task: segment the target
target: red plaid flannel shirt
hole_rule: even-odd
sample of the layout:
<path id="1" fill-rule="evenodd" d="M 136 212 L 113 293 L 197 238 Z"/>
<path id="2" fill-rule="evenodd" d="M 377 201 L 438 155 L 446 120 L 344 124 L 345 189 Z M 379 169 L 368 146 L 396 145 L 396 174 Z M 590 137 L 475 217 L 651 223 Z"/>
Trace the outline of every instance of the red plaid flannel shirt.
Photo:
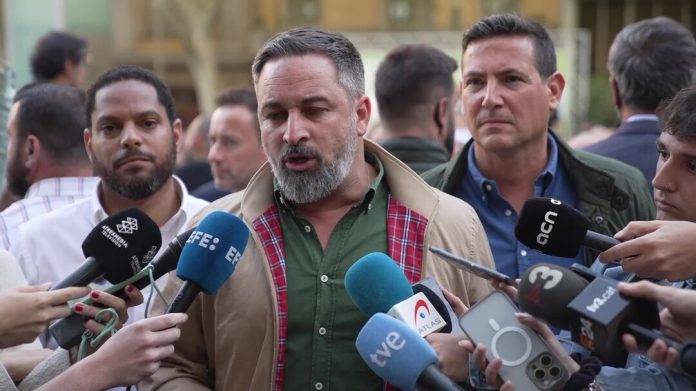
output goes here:
<path id="1" fill-rule="evenodd" d="M 279 343 L 276 360 L 276 374 L 274 390 L 279 391 L 283 390 L 285 353 L 287 338 L 287 283 L 285 271 L 285 250 L 278 208 L 275 204 L 253 222 L 253 228 L 259 236 L 271 269 L 278 306 Z M 388 199 L 387 220 L 388 253 L 399 265 L 410 282 L 415 283 L 421 279 L 421 271 L 424 242 L 427 219 L 419 214 L 411 210 L 389 195 Z"/>

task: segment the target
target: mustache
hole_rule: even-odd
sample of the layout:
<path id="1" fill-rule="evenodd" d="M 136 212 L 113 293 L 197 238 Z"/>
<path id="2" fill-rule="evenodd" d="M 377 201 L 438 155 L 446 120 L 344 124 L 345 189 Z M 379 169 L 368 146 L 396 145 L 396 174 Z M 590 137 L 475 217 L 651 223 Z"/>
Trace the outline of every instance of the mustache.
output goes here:
<path id="1" fill-rule="evenodd" d="M 118 153 L 116 158 L 114 162 L 114 166 L 117 167 L 123 164 L 126 159 L 130 159 L 135 157 L 140 158 L 146 160 L 153 161 L 155 160 L 155 156 L 137 149 L 129 149 Z"/>
<path id="2" fill-rule="evenodd" d="M 321 156 L 319 152 L 314 148 L 305 144 L 299 144 L 297 145 L 290 145 L 286 146 L 281 150 L 280 161 L 284 161 L 290 155 L 295 154 L 306 155 L 317 160 L 322 161 Z"/>

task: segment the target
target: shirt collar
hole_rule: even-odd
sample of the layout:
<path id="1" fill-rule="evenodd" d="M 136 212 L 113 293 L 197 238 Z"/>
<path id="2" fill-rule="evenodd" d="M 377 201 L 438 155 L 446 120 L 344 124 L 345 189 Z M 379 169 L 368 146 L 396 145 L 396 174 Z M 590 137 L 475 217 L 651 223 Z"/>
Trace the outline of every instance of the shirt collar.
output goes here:
<path id="1" fill-rule="evenodd" d="M 181 195 L 181 203 L 179 206 L 178 210 L 161 228 L 167 227 L 176 221 L 187 221 L 189 212 L 193 215 L 196 211 L 188 211 L 189 207 L 188 202 L 187 202 L 190 197 L 187 189 L 184 183 L 176 176 L 172 175 L 177 185 L 177 190 Z M 93 223 L 96 224 L 108 217 L 108 215 L 104 209 L 100 201 L 99 193 L 102 181 L 100 180 L 94 191 L 91 201 L 92 217 Z"/>
<path id="2" fill-rule="evenodd" d="M 88 196 L 92 190 L 99 182 L 99 177 L 54 177 L 40 180 L 32 184 L 27 191 L 24 198 L 26 199 L 34 197 L 57 196 L 63 197 L 78 196 Z"/>
<path id="3" fill-rule="evenodd" d="M 628 123 L 640 121 L 650 121 L 659 122 L 659 119 L 657 115 L 653 114 L 638 114 L 630 116 L 623 122 Z"/>
<path id="4" fill-rule="evenodd" d="M 384 176 L 384 168 L 382 163 L 376 155 L 366 151 L 365 154 L 365 161 L 374 167 L 377 172 L 377 175 L 369 187 L 362 201 L 356 204 L 354 207 L 368 206 L 373 199 L 378 188 Z M 284 209 L 292 213 L 293 213 L 293 202 L 283 197 L 281 190 L 279 189 L 277 180 L 274 177 L 274 196 L 276 203 Z M 365 209 L 368 211 L 369 207 Z"/>
<path id="5" fill-rule="evenodd" d="M 472 143 L 467 156 L 469 171 L 473 180 L 477 184 L 476 188 L 485 198 L 485 194 L 492 191 L 498 192 L 495 180 L 489 179 L 481 172 L 476 163 L 474 151 L 475 143 Z M 548 152 L 548 160 L 546 166 L 540 173 L 535 181 L 545 187 L 551 182 L 557 171 L 558 161 L 558 146 L 553 136 L 549 133 L 547 146 Z"/>

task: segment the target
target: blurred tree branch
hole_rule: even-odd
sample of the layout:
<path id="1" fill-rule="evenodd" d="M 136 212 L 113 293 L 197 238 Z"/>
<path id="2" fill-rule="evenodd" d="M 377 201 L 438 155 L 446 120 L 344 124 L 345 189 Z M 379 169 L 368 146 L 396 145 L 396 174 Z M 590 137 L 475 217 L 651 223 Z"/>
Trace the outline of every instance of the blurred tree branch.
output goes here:
<path id="1" fill-rule="evenodd" d="M 177 34 L 184 44 L 188 53 L 187 64 L 193 80 L 200 112 L 209 112 L 213 111 L 218 74 L 215 39 L 212 35 L 211 30 L 213 19 L 219 7 L 220 0 L 154 0 L 157 8 L 165 15 L 169 25 Z"/>

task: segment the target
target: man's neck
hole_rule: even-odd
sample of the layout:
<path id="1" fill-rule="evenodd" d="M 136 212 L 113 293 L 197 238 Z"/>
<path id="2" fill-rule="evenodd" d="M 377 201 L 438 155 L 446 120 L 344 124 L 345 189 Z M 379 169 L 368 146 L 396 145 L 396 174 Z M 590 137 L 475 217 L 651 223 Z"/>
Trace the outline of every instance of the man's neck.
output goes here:
<path id="1" fill-rule="evenodd" d="M 99 188 L 99 194 L 100 202 L 108 216 L 126 209 L 136 207 L 145 213 L 161 227 L 179 210 L 183 202 L 182 198 L 183 196 L 174 178 L 170 177 L 158 191 L 145 198 L 136 200 L 124 197 L 117 193 L 101 182 Z"/>
<path id="2" fill-rule="evenodd" d="M 534 140 L 523 146 L 510 150 L 497 152 L 486 151 L 478 145 L 474 150 L 474 155 L 477 166 L 484 176 L 495 181 L 502 195 L 518 213 L 526 200 L 533 195 L 535 180 L 547 164 L 549 158 L 548 153 L 548 136 Z"/>
<path id="3" fill-rule="evenodd" d="M 624 123 L 632 116 L 642 114 L 655 115 L 655 111 L 636 109 L 632 108 L 623 106 L 619 111 L 621 119 L 621 122 Z"/>
<path id="4" fill-rule="evenodd" d="M 400 138 L 409 137 L 425 139 L 437 141 L 435 136 L 437 133 L 437 129 L 429 129 L 428 126 L 415 126 L 411 125 L 407 127 L 399 127 L 385 126 L 383 127 L 384 135 L 384 140 L 396 139 Z"/>
<path id="5" fill-rule="evenodd" d="M 64 165 L 58 164 L 47 164 L 38 171 L 32 179 L 32 184 L 44 179 L 60 177 L 88 177 L 94 175 L 91 165 L 87 164 Z"/>

